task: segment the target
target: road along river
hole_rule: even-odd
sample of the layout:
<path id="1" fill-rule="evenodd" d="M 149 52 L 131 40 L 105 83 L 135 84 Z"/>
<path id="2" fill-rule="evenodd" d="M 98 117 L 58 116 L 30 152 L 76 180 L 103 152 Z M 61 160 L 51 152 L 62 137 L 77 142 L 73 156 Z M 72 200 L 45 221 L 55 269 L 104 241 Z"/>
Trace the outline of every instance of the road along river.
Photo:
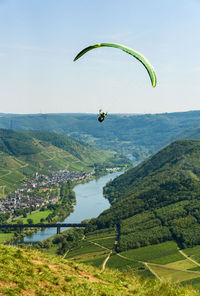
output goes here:
<path id="1" fill-rule="evenodd" d="M 123 173 L 121 172 L 115 172 L 104 176 L 86 183 L 76 185 L 73 189 L 76 195 L 76 204 L 74 207 L 74 211 L 62 222 L 67 223 L 81 223 L 82 220 L 98 217 L 100 213 L 110 207 L 108 200 L 103 197 L 103 188 L 106 184 L 106 183 Z M 56 234 L 56 228 L 46 228 L 45 230 L 41 230 L 31 235 L 24 238 L 24 242 L 28 243 L 41 241 L 55 234 Z M 65 230 L 67 228 L 62 228 L 61 231 Z"/>

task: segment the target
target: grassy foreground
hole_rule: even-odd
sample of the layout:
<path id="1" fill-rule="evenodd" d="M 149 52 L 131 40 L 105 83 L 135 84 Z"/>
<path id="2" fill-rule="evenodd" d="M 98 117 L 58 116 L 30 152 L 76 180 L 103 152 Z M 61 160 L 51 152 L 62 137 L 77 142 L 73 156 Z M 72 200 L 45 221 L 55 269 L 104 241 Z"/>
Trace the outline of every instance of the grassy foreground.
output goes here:
<path id="1" fill-rule="evenodd" d="M 105 270 L 104 272 L 94 267 L 76 263 L 72 261 L 61 258 L 57 256 L 51 256 L 43 254 L 35 250 L 26 250 L 15 247 L 0 245 L 0 295 L 8 295 L 12 296 L 17 295 L 23 296 L 27 295 L 54 296 L 65 295 L 90 296 L 94 295 L 103 296 L 109 295 L 118 296 L 116 295 L 155 296 L 157 295 L 162 296 L 192 296 L 199 295 L 191 288 L 181 287 L 178 285 L 162 282 L 155 280 L 143 280 L 133 274 L 129 273 L 112 270 Z"/>

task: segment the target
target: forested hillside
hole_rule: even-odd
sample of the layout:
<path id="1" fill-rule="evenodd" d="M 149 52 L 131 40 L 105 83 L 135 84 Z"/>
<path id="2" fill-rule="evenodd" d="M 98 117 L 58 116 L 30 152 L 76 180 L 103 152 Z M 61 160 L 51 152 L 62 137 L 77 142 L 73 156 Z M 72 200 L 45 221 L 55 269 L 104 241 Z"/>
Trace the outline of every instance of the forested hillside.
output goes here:
<path id="1" fill-rule="evenodd" d="M 111 182 L 104 188 L 104 194 L 112 204 L 111 208 L 103 212 L 97 219 L 93 219 L 88 226 L 88 230 L 93 230 L 96 228 L 103 228 L 110 227 L 117 223 L 119 230 L 119 238 L 118 251 L 159 243 L 169 240 L 175 240 L 181 248 L 194 246 L 200 243 L 200 140 L 180 140 L 171 144 L 154 155 L 136 167 L 128 171 Z"/>
<path id="2" fill-rule="evenodd" d="M 159 114 L 143 114 L 139 115 L 133 114 L 109 114 L 105 121 L 101 125 L 97 119 L 98 115 L 92 114 L 49 114 L 21 115 L 1 114 L 0 121 L 0 128 L 19 130 L 42 130 L 51 131 L 70 136 L 96 146 L 97 148 L 111 150 L 128 154 L 136 163 L 142 160 L 146 157 L 162 148 L 173 141 L 179 139 L 196 139 L 200 137 L 200 111 L 192 111 L 188 112 L 167 113 Z"/>

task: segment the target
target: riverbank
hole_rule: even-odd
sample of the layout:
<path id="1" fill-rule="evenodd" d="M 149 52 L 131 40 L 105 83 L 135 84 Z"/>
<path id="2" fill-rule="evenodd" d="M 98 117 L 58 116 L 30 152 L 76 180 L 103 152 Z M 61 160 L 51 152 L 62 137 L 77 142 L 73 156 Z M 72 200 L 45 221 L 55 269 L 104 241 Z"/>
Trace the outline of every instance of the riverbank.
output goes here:
<path id="1" fill-rule="evenodd" d="M 75 199 L 70 212 L 66 213 L 66 206 L 62 204 L 61 211 L 67 215 L 61 219 L 60 215 L 55 215 L 51 221 L 45 220 L 51 222 L 79 223 L 83 220 L 92 219 L 90 218 L 96 217 L 102 212 L 110 207 L 108 200 L 103 197 L 103 188 L 107 182 L 121 174 L 123 172 L 113 172 L 115 173 L 110 173 L 98 178 L 93 177 L 86 181 L 86 180 L 79 182 L 72 182 L 72 189 L 75 195 Z M 43 230 L 35 231 L 36 230 L 29 231 L 27 236 L 27 229 L 25 232 L 22 236 L 23 236 L 26 243 L 32 243 L 32 242 L 45 240 L 47 238 L 53 236 L 56 232 L 56 230 L 50 229 Z M 31 215 L 26 217 L 26 221 L 28 218 L 32 219 Z M 42 215 L 42 211 L 37 215 Z M 34 224 L 38 222 L 33 221 Z M 30 231 L 32 234 L 30 235 Z"/>
<path id="2" fill-rule="evenodd" d="M 116 173 L 111 173 L 97 179 L 94 179 L 86 183 L 81 183 L 72 188 L 75 193 L 76 199 L 76 204 L 74 205 L 74 209 L 72 213 L 66 218 L 61 222 L 68 223 L 80 223 L 84 220 L 87 220 L 96 217 L 104 211 L 110 207 L 109 201 L 103 197 L 103 188 L 107 182 L 121 174 L 123 172 L 114 172 Z M 30 237 L 26 237 L 24 241 L 27 243 L 32 243 L 41 241 L 46 239 L 56 234 L 56 229 L 48 229 L 42 230 L 44 231 L 39 231 Z M 61 229 L 62 232 L 67 229 Z"/>
<path id="3" fill-rule="evenodd" d="M 26 223 L 30 224 L 35 223 L 42 223 L 46 222 L 51 223 L 55 223 L 61 220 L 64 220 L 73 211 L 73 207 L 76 202 L 75 195 L 73 191 L 73 187 L 72 182 L 68 182 L 63 184 L 62 183 L 60 190 L 60 197 L 58 203 L 54 204 L 49 204 L 46 206 L 41 208 L 40 210 L 30 214 L 26 217 L 22 218 L 14 223 L 18 224 L 22 224 Z M 22 234 L 20 230 L 14 231 L 16 232 L 11 232 L 10 239 L 7 233 L 2 233 L 0 237 L 1 237 L 1 241 L 3 241 L 3 237 L 5 237 L 5 239 L 4 243 L 8 244 L 9 243 L 13 243 L 19 240 L 23 240 L 24 237 L 29 236 L 38 231 L 39 230 L 33 229 L 27 229 L 29 230 L 24 230 Z"/>

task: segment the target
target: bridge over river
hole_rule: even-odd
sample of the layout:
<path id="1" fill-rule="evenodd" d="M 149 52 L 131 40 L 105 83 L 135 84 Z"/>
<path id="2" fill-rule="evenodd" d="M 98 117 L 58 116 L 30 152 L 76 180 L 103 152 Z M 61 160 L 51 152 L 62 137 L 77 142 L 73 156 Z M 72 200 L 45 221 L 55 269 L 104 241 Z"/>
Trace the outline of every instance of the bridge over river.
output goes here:
<path id="1" fill-rule="evenodd" d="M 23 232 L 24 228 L 57 228 L 57 234 L 60 234 L 60 229 L 66 227 L 86 227 L 86 224 L 80 223 L 40 223 L 36 224 L 0 224 L 0 229 L 5 228 L 10 228 L 15 229 L 20 228 L 21 232 Z"/>

